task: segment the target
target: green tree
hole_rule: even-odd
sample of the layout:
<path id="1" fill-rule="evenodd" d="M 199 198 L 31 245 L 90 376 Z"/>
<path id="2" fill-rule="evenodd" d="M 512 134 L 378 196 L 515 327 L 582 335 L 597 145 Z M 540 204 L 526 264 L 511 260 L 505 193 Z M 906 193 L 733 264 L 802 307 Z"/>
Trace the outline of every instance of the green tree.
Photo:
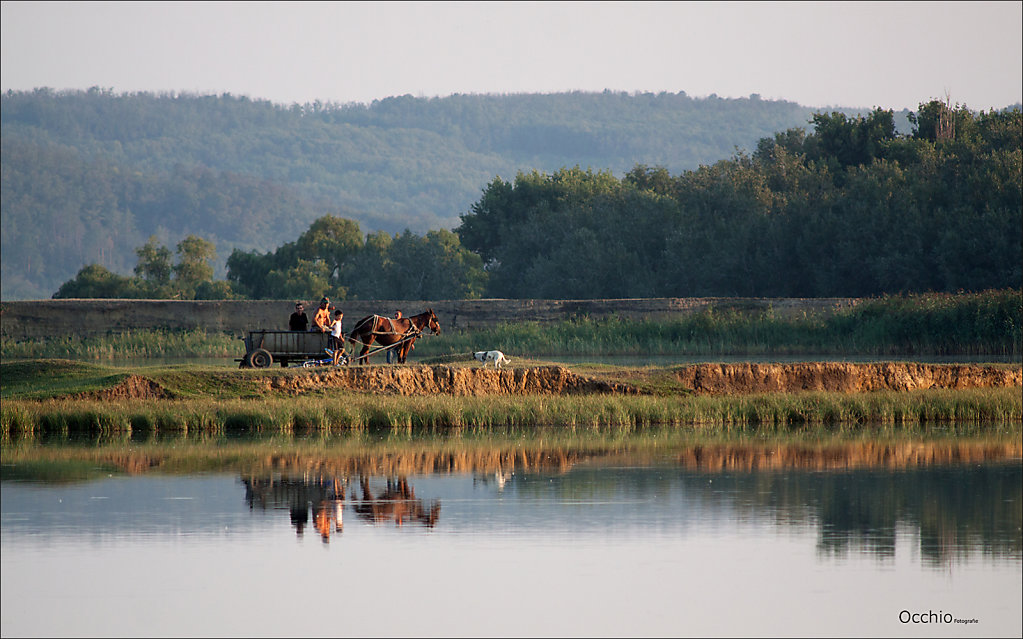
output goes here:
<path id="1" fill-rule="evenodd" d="M 335 289 L 330 288 L 328 268 L 324 262 L 299 259 L 294 265 L 268 271 L 265 280 L 265 299 L 316 299 L 325 294 L 336 300 L 343 299 L 342 294 Z"/>
<path id="2" fill-rule="evenodd" d="M 389 293 L 394 289 L 391 285 L 391 265 L 390 250 L 393 243 L 392 235 L 384 231 L 367 234 L 363 249 L 354 256 L 342 276 L 350 296 L 355 299 L 385 299 L 393 296 Z"/>
<path id="3" fill-rule="evenodd" d="M 363 236 L 356 221 L 331 215 L 326 215 L 315 220 L 307 231 L 297 239 L 297 248 L 303 260 L 320 261 L 325 265 L 329 283 L 334 287 L 339 287 L 342 273 L 363 247 Z"/>
<path id="4" fill-rule="evenodd" d="M 173 267 L 171 262 L 172 254 L 168 248 L 159 244 L 156 236 L 151 236 L 146 244 L 136 249 L 138 261 L 134 269 L 135 276 L 142 280 L 142 288 L 146 290 L 148 297 L 155 298 L 168 297 L 171 293 L 171 278 Z"/>
<path id="5" fill-rule="evenodd" d="M 447 230 L 431 231 L 424 238 L 407 231 L 395 237 L 387 249 L 386 282 L 382 290 L 387 298 L 409 300 L 458 299 L 478 298 L 484 289 L 486 275 L 482 267 L 482 259 L 461 246 L 458 236 Z"/>
<path id="6" fill-rule="evenodd" d="M 175 277 L 173 286 L 184 299 L 194 299 L 196 290 L 202 283 L 212 281 L 214 270 L 211 263 L 216 257 L 215 245 L 209 241 L 194 235 L 190 235 L 177 244 L 178 263 L 173 267 Z"/>
<path id="7" fill-rule="evenodd" d="M 126 298 L 133 298 L 137 297 L 138 290 L 134 279 L 118 275 L 97 264 L 91 264 L 80 269 L 75 278 L 64 283 L 53 296 L 54 299 Z"/>

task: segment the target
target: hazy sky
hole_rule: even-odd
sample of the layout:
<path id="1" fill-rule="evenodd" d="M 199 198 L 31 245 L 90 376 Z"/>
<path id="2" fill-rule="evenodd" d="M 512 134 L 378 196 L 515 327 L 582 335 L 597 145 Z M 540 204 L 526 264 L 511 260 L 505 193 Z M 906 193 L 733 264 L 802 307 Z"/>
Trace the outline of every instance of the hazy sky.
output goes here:
<path id="1" fill-rule="evenodd" d="M 227 92 L 286 104 L 315 101 L 366 102 L 394 95 L 445 96 L 454 93 L 504 93 L 617 90 L 686 92 L 691 96 L 744 97 L 756 92 L 766 99 L 786 99 L 808 106 L 916 108 L 920 102 L 945 95 L 974 109 L 1000 108 L 1023 100 L 1023 2 L 819 2 L 774 3 L 608 2 L 477 3 L 383 2 L 245 2 L 229 3 L 39 2 L 2 1 L 2 64 L 1 89 L 25 90 L 43 86 L 59 89 L 110 88 L 116 92 L 149 91 Z"/>

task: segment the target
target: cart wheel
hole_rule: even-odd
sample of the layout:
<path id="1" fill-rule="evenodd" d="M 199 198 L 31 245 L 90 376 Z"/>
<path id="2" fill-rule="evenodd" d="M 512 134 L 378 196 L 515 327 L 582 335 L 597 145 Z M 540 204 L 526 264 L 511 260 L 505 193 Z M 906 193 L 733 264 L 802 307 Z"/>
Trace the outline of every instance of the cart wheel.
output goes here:
<path id="1" fill-rule="evenodd" d="M 266 368 L 272 365 L 273 361 L 271 353 L 264 349 L 260 348 L 253 351 L 249 358 L 251 365 L 256 368 Z"/>

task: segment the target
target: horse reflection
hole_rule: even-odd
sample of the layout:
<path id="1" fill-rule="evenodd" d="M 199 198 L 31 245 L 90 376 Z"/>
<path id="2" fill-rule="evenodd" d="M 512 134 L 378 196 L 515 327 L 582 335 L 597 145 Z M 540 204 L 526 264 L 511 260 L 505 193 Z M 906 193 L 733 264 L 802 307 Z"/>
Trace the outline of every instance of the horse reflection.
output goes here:
<path id="1" fill-rule="evenodd" d="M 362 476 L 360 482 L 362 493 L 362 500 L 354 500 L 354 510 L 362 519 L 374 523 L 384 523 L 392 520 L 398 527 L 408 522 L 421 524 L 429 528 L 435 527 L 439 517 L 440 509 L 439 501 L 433 500 L 428 504 L 424 504 L 423 500 L 415 498 L 414 489 L 409 485 L 406 476 L 386 479 L 386 489 L 374 495 L 367 477 Z"/>
<path id="2" fill-rule="evenodd" d="M 301 538 L 310 522 L 310 511 L 312 514 L 312 525 L 326 544 L 333 534 L 343 533 L 343 516 L 348 478 L 325 475 L 293 478 L 277 475 L 265 477 L 244 477 L 240 479 L 246 488 L 246 501 L 251 509 L 287 509 L 297 536 Z M 349 497 L 350 506 L 361 519 L 375 524 L 393 521 L 398 527 L 410 522 L 430 528 L 436 525 L 440 510 L 439 500 L 432 500 L 427 503 L 417 497 L 405 476 L 389 477 L 383 490 L 373 490 L 368 476 L 360 475 L 361 500 L 353 488 Z"/>

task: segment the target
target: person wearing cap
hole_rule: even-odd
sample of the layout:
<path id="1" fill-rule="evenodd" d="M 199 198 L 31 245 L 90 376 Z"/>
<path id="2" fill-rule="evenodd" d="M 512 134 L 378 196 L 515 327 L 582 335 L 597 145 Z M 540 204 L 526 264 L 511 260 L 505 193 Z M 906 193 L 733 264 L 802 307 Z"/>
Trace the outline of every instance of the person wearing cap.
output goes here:
<path id="1" fill-rule="evenodd" d="M 323 297 L 320 302 L 319 307 L 316 312 L 313 319 L 313 326 L 309 329 L 313 331 L 329 332 L 331 324 L 329 298 Z"/>
<path id="2" fill-rule="evenodd" d="M 308 327 L 309 321 L 308 317 L 304 311 L 304 306 L 302 302 L 295 302 L 295 310 L 289 319 L 289 330 L 294 331 L 306 331 Z"/>

